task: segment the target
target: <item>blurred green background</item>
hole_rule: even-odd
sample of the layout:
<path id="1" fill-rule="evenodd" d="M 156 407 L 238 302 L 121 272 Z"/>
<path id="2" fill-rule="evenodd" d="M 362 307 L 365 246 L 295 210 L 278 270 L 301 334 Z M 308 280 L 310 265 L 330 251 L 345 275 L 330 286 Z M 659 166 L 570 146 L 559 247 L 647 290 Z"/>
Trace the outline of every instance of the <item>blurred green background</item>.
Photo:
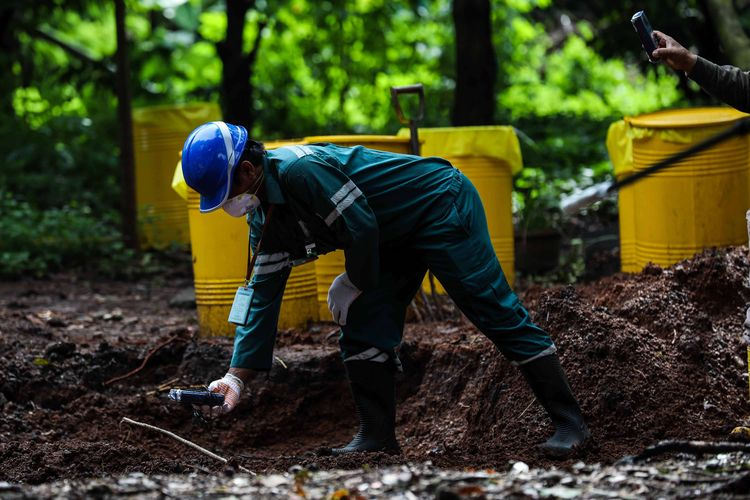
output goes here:
<path id="1" fill-rule="evenodd" d="M 514 210 L 518 230 L 553 227 L 564 234 L 569 253 L 547 279 L 567 282 L 586 275 L 580 260 L 580 236 L 587 231 L 616 224 L 616 203 L 605 202 L 571 221 L 562 220 L 556 207 L 562 195 L 612 176 L 604 142 L 608 123 L 629 115 L 673 107 L 716 104 L 683 76 L 647 62 L 629 19 L 644 4 L 630 1 L 472 0 L 287 0 L 128 0 L 124 2 L 130 67 L 129 86 L 134 107 L 202 101 L 220 102 L 227 120 L 247 126 L 253 136 L 262 140 L 340 133 L 394 134 L 400 127 L 390 104 L 389 86 L 422 82 L 426 90 L 425 126 L 500 124 L 517 127 L 526 169 L 515 179 Z M 40 276 L 66 268 L 118 275 L 142 266 L 144 257 L 123 245 L 116 83 L 120 76 L 115 63 L 117 44 L 114 0 L 5 0 L 0 6 L 0 186 L 0 277 Z M 750 2 L 717 0 L 650 2 L 647 12 L 653 25 L 714 62 L 743 65 L 750 57 L 726 38 L 748 42 L 744 27 L 750 28 Z"/>

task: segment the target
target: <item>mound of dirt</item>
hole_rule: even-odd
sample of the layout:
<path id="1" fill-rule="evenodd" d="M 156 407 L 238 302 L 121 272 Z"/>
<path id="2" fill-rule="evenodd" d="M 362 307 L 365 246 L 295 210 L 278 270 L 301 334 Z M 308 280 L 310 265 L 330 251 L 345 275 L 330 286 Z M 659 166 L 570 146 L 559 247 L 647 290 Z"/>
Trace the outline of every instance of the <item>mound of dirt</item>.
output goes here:
<path id="1" fill-rule="evenodd" d="M 523 296 L 536 321 L 552 334 L 571 383 L 595 436 L 586 458 L 611 462 L 658 440 L 672 438 L 705 439 L 726 438 L 731 429 L 748 417 L 746 349 L 740 338 L 746 305 L 749 301 L 747 247 L 708 252 L 664 270 L 653 265 L 636 275 L 619 275 L 578 287 L 531 288 Z M 543 411 L 515 369 L 497 356 L 489 343 L 470 329 L 463 340 L 430 335 L 435 343 L 428 363 L 419 365 L 423 374 L 418 392 L 408 399 L 402 411 L 403 433 L 425 454 L 459 455 L 469 462 L 483 456 L 528 460 L 528 446 L 543 439 L 550 429 Z M 418 351 L 430 352 L 424 334 L 408 336 Z"/>
<path id="2" fill-rule="evenodd" d="M 187 284 L 85 283 L 62 277 L 50 281 L 0 284 L 0 480 L 39 483 L 58 479 L 139 472 L 156 473 L 223 470 L 223 465 L 162 435 L 120 424 L 123 416 L 168 429 L 258 472 L 286 470 L 295 463 L 313 469 L 348 468 L 430 460 L 437 466 L 502 468 L 510 459 L 543 466 L 549 463 L 532 446 L 546 437 L 552 427 L 515 368 L 498 354 L 493 345 L 464 320 L 408 324 L 401 353 L 405 372 L 398 377 L 398 433 L 404 455 L 318 456 L 313 451 L 320 447 L 346 443 L 357 427 L 332 324 L 321 324 L 304 331 L 280 332 L 277 353 L 279 360 L 268 374 L 259 374 L 249 385 L 249 393 L 232 414 L 212 422 L 196 421 L 187 409 L 167 403 L 164 396 L 169 387 L 206 383 L 225 372 L 231 352 L 231 339 L 197 339 L 194 312 L 169 308 L 169 299 Z M 745 348 L 740 339 L 745 306 L 749 300 L 747 247 L 710 251 L 666 269 L 650 266 L 639 275 L 618 275 L 585 285 L 528 289 L 522 297 L 537 322 L 550 331 L 594 435 L 591 445 L 571 460 L 610 462 L 664 438 L 722 439 L 747 417 Z M 142 371 L 114 383 L 107 382 L 138 367 L 153 348 L 171 338 L 170 342 L 152 354 Z"/>

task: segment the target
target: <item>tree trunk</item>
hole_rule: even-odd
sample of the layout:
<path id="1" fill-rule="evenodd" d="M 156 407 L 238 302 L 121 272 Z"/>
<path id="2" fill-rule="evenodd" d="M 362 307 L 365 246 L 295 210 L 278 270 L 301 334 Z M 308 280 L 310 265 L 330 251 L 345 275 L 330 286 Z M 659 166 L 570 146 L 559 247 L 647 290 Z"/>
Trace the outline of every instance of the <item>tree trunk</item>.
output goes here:
<path id="1" fill-rule="evenodd" d="M 741 25 L 738 14 L 731 0 L 705 0 L 711 17 L 712 23 L 717 31 L 725 52 L 731 64 L 746 70 L 750 70 L 750 38 L 744 31 Z"/>
<path id="2" fill-rule="evenodd" d="M 234 124 L 241 125 L 250 130 L 254 122 L 253 109 L 253 87 L 251 81 L 252 69 L 256 59 L 262 32 L 265 27 L 265 22 L 259 23 L 256 39 L 250 53 L 245 53 L 243 49 L 243 37 L 247 13 L 254 5 L 254 0 L 227 0 L 227 30 L 225 39 L 217 45 L 217 50 L 223 63 L 221 89 L 223 114 L 226 121 Z"/>
<path id="3" fill-rule="evenodd" d="M 497 64 L 491 35 L 491 9 L 489 0 L 454 0 L 452 10 L 455 29 L 456 47 L 456 85 L 452 121 L 455 126 L 493 124 L 496 105 L 495 86 L 497 74 Z"/>
<path id="4" fill-rule="evenodd" d="M 116 54 L 116 64 L 117 68 L 115 81 L 118 106 L 118 116 L 122 199 L 122 227 L 123 235 L 126 245 L 133 249 L 138 249 L 134 162 L 131 103 L 131 95 L 129 86 L 130 78 L 130 71 L 125 23 L 125 9 L 124 0 L 115 0 L 115 12 L 117 47 Z"/>

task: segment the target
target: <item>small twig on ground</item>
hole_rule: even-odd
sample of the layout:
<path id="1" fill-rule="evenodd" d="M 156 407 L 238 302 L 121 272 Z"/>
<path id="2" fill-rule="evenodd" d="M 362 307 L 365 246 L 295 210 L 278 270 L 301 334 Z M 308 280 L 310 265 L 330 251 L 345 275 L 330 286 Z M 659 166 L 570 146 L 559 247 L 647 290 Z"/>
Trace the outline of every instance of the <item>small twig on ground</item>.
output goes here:
<path id="1" fill-rule="evenodd" d="M 158 388 L 156 389 L 162 390 L 166 389 L 170 387 L 180 381 L 182 377 L 180 376 L 176 376 L 159 384 Z"/>
<path id="2" fill-rule="evenodd" d="M 528 410 L 533 404 L 535 400 L 535 398 L 532 398 L 530 402 L 527 406 L 515 420 L 517 421 L 521 419 L 521 418 Z"/>
<path id="3" fill-rule="evenodd" d="M 172 387 L 181 380 L 181 375 L 168 380 L 160 384 L 156 389 L 144 393 L 148 396 L 156 395 L 167 390 Z"/>
<path id="4" fill-rule="evenodd" d="M 681 441 L 677 441 L 667 440 L 648 447 L 640 454 L 630 458 L 631 461 L 638 461 L 653 457 L 661 454 L 670 453 L 686 453 L 696 455 L 711 453 L 724 453 L 740 451 L 750 453 L 750 444 L 746 443 L 728 442 Z"/>
<path id="5" fill-rule="evenodd" d="M 107 386 L 115 382 L 129 377 L 137 373 L 143 369 L 152 355 L 159 350 L 177 339 L 179 337 L 173 336 L 165 341 L 159 344 L 146 354 L 140 366 L 123 375 L 117 376 L 110 379 L 104 382 L 103 385 Z"/>
<path id="6" fill-rule="evenodd" d="M 288 367 L 284 361 L 279 357 L 278 356 L 274 356 L 274 358 L 284 369 L 288 369 Z"/>
<path id="7" fill-rule="evenodd" d="M 199 451 L 204 454 L 225 464 L 228 464 L 228 459 L 222 457 L 202 447 L 171 432 L 161 428 L 148 424 L 132 420 L 124 416 L 121 421 L 122 422 L 156 431 L 166 435 L 178 441 Z M 254 472 L 242 466 L 237 466 L 240 471 L 254 475 L 256 475 Z"/>

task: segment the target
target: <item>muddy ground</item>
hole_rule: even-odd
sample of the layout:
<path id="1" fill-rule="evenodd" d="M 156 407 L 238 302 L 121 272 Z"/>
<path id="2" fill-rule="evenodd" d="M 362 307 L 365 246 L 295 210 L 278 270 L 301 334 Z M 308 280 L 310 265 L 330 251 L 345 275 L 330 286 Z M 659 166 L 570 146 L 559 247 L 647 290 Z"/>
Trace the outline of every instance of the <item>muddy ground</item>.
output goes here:
<path id="1" fill-rule="evenodd" d="M 550 432 L 548 420 L 517 372 L 474 327 L 461 320 L 408 324 L 401 355 L 405 370 L 398 383 L 398 435 L 404 452 L 402 456 L 371 455 L 336 458 L 315 455 L 316 448 L 346 443 L 357 427 L 332 324 L 311 325 L 307 330 L 280 332 L 275 366 L 269 374 L 256 377 L 237 410 L 223 419 L 205 423 L 194 421 L 190 412 L 165 400 L 168 387 L 205 384 L 224 373 L 232 350 L 230 339 L 198 339 L 194 310 L 170 306 L 170 299 L 192 284 L 186 269 L 137 282 L 82 280 L 65 275 L 42 281 L 17 281 L 0 285 L 0 481 L 28 484 L 133 473 L 156 474 L 217 473 L 227 467 L 166 437 L 120 423 L 123 416 L 171 430 L 255 472 L 279 472 L 298 465 L 314 471 L 430 462 L 437 468 L 505 469 L 518 460 L 535 467 L 571 467 L 578 462 L 610 464 L 662 439 L 726 440 L 733 428 L 748 419 L 746 353 L 740 337 L 745 305 L 750 301 L 748 248 L 707 252 L 666 270 L 653 266 L 638 275 L 617 275 L 584 285 L 528 289 L 521 294 L 536 321 L 551 332 L 595 438 L 573 459 L 552 463 L 532 448 Z M 139 373 L 111 384 L 108 380 L 137 368 L 151 349 L 167 340 Z"/>

